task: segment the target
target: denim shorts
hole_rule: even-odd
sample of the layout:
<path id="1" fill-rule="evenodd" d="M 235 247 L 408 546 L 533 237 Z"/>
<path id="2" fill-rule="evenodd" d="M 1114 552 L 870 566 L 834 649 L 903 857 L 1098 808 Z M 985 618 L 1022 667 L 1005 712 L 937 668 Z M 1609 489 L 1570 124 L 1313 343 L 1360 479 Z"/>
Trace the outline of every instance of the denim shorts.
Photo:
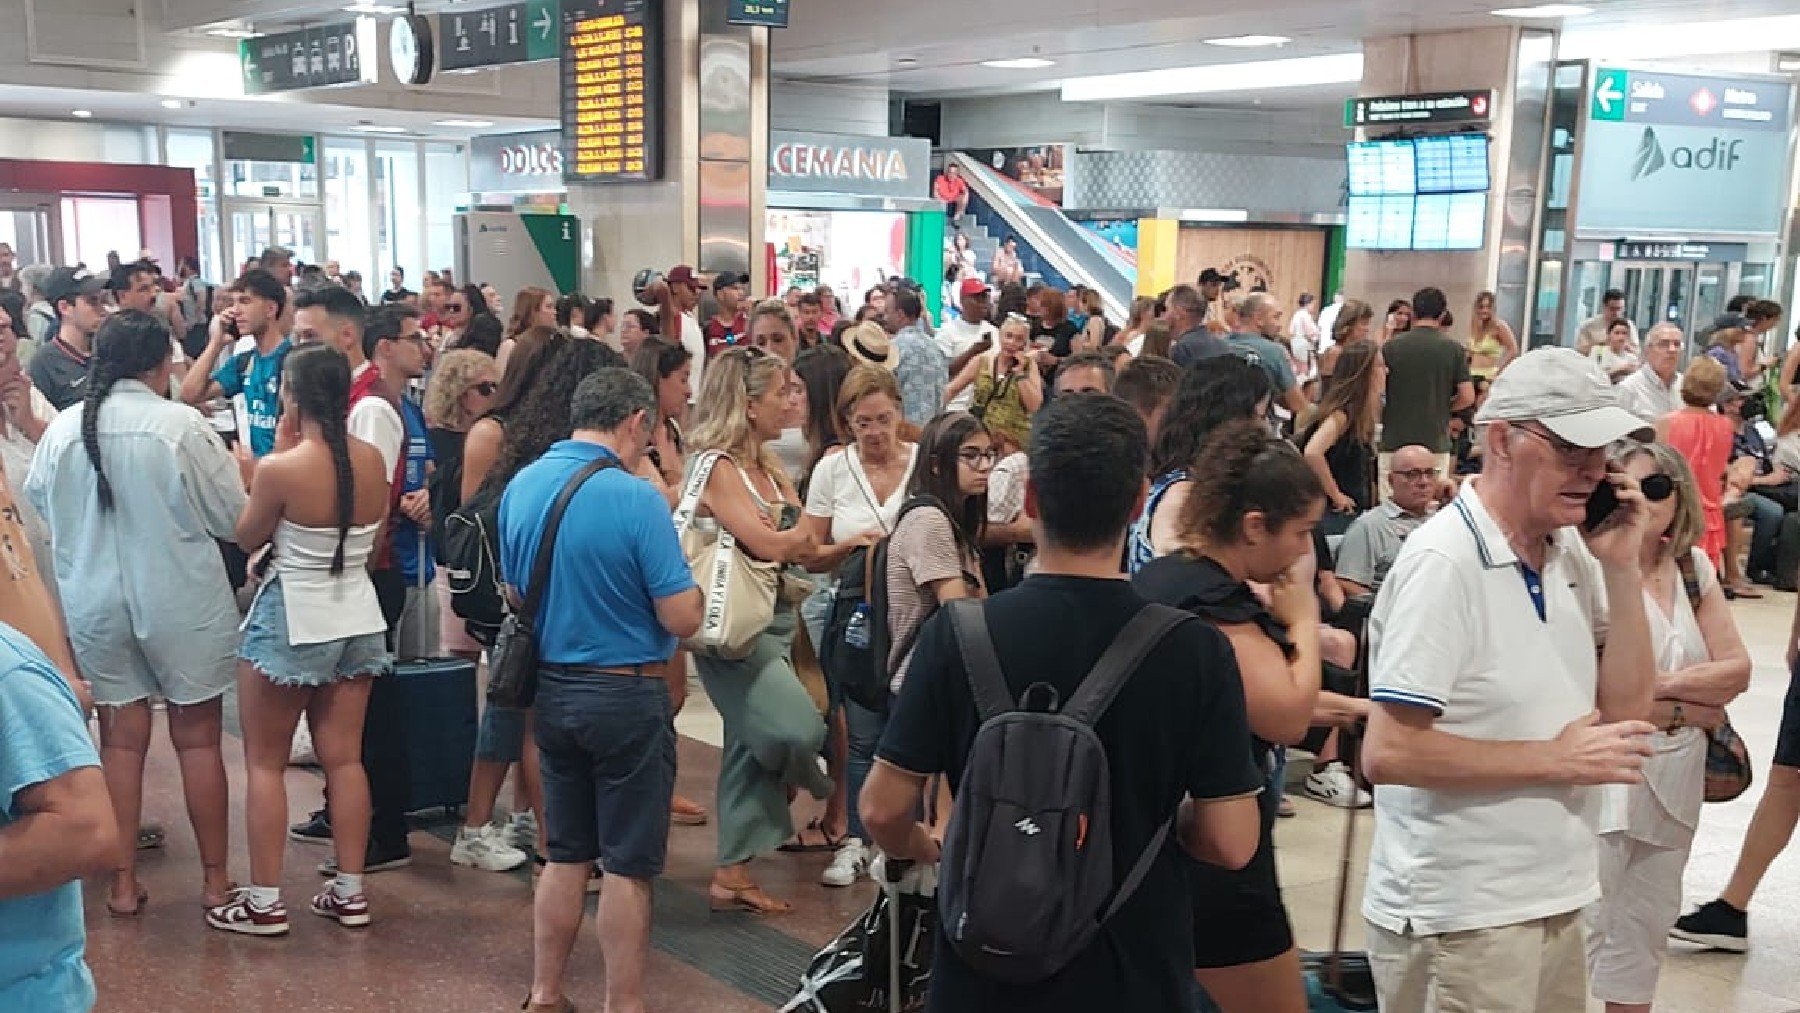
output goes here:
<path id="1" fill-rule="evenodd" d="M 259 591 L 244 622 L 238 656 L 256 667 L 263 676 L 276 685 L 315 688 L 354 678 L 387 674 L 393 664 L 382 633 L 365 634 L 316 644 L 292 645 L 279 578 L 273 575 Z"/>
<path id="2" fill-rule="evenodd" d="M 504 763 L 516 763 L 522 759 L 529 710 L 496 706 L 489 703 L 483 710 L 478 729 L 475 758 L 480 761 Z"/>
<path id="3" fill-rule="evenodd" d="M 599 862 L 604 873 L 636 879 L 659 877 L 665 865 L 671 802 L 676 772 L 676 745 L 666 681 L 660 677 L 553 672 L 543 670 L 534 709 L 534 737 L 539 750 L 544 802 L 543 824 L 547 842 L 547 860 L 556 863 Z"/>

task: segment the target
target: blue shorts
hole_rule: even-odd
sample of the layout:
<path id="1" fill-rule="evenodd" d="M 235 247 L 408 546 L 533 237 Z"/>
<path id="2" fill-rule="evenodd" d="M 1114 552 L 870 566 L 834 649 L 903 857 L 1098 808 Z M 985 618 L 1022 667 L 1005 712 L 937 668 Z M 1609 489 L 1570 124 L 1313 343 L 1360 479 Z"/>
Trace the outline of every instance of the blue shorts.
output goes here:
<path id="1" fill-rule="evenodd" d="M 276 685 L 315 688 L 354 678 L 387 674 L 392 662 L 383 633 L 371 633 L 316 644 L 292 645 L 279 578 L 273 575 L 259 591 L 244 622 L 238 656 L 256 667 L 263 676 Z"/>
<path id="2" fill-rule="evenodd" d="M 483 709 L 478 730 L 475 759 L 486 762 L 515 763 L 522 759 L 524 742 L 529 711 L 524 709 L 501 707 L 489 704 Z"/>
<path id="3" fill-rule="evenodd" d="M 542 817 L 549 862 L 578 864 L 598 861 L 605 873 L 638 880 L 659 877 L 665 865 L 671 803 L 676 771 L 676 744 L 667 685 L 662 677 L 542 672 L 534 710 L 534 737 L 539 750 L 544 802 Z"/>

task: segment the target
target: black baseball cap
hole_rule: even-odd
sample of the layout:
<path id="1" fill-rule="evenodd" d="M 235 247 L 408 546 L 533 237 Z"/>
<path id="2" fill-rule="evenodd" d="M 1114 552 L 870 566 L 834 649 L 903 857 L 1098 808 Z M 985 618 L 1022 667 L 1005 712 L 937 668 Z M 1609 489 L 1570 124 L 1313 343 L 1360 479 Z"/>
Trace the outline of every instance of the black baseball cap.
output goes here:
<path id="1" fill-rule="evenodd" d="M 57 267 L 40 289 L 45 298 L 53 307 L 60 301 L 87 295 L 99 294 L 107 288 L 107 279 L 89 271 L 84 267 Z"/>
<path id="2" fill-rule="evenodd" d="M 1226 276 L 1216 268 L 1208 267 L 1201 271 L 1198 280 L 1198 284 L 1207 284 L 1222 283 L 1226 280 Z"/>

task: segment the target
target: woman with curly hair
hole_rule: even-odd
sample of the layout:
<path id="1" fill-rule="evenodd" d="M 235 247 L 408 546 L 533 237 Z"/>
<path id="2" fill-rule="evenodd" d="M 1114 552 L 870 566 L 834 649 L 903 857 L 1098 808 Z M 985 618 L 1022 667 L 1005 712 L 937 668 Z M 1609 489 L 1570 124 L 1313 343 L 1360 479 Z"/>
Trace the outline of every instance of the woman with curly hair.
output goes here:
<path id="1" fill-rule="evenodd" d="M 498 388 L 498 370 L 493 357 L 472 349 L 456 349 L 438 356 L 425 396 L 423 407 L 436 465 L 428 484 L 434 529 L 442 532 L 444 519 L 460 507 L 465 444 L 469 427 L 492 407 Z M 441 643 L 450 654 L 473 661 L 479 658 L 482 646 L 469 635 L 462 620 L 453 612 L 446 571 L 440 568 L 435 582 L 440 605 Z"/>

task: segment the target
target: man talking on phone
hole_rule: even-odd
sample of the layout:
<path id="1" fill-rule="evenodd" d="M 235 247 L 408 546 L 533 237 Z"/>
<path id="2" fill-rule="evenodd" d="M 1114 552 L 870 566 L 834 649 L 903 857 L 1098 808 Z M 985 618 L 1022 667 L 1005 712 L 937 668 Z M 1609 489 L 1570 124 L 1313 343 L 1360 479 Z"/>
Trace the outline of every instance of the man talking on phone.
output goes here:
<path id="1" fill-rule="evenodd" d="M 1607 446 L 1620 439 L 1652 439 L 1653 430 L 1618 405 L 1616 390 L 1596 365 L 1567 348 L 1546 348 L 1523 355 L 1496 379 L 1476 420 L 1483 442 L 1483 471 L 1448 505 L 1408 537 L 1378 595 L 1371 622 L 1371 709 L 1363 762 L 1375 790 L 1376 827 L 1363 909 L 1381 1009 L 1394 1013 L 1456 1008 L 1496 1013 L 1585 1009 L 1587 992 L 1581 909 L 1599 898 L 1593 785 L 1635 782 L 1647 754 L 1655 661 L 1648 632 L 1637 548 L 1646 513 L 1636 481 L 1608 466 Z"/>

